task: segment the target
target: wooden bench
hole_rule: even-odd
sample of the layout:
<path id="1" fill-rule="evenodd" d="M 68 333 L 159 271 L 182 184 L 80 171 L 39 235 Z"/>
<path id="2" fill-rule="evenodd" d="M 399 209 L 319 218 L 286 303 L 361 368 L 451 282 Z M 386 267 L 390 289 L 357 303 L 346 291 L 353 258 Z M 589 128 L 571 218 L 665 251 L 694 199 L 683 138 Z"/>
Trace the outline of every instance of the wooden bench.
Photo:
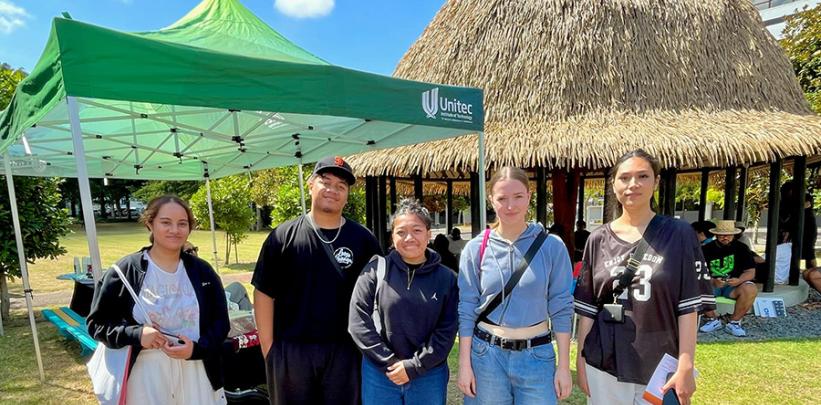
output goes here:
<path id="1" fill-rule="evenodd" d="M 56 326 L 58 330 L 64 337 L 79 341 L 81 348 L 81 355 L 85 356 L 90 354 L 95 350 L 98 343 L 88 333 L 86 329 L 85 318 L 75 312 L 67 307 L 59 307 L 61 308 L 46 309 L 42 310 L 42 314 L 45 318 Z"/>

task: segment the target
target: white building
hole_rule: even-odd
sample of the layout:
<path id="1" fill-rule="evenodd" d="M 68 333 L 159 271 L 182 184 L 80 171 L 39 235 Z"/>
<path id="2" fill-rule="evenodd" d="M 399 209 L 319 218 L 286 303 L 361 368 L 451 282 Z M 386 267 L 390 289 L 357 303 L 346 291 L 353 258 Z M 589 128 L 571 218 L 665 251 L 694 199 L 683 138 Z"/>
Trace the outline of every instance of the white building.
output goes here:
<path id="1" fill-rule="evenodd" d="M 794 14 L 806 7 L 811 8 L 821 3 L 821 0 L 751 0 L 753 4 L 759 11 L 761 17 L 766 27 L 776 39 L 781 39 L 785 25 L 786 17 Z"/>

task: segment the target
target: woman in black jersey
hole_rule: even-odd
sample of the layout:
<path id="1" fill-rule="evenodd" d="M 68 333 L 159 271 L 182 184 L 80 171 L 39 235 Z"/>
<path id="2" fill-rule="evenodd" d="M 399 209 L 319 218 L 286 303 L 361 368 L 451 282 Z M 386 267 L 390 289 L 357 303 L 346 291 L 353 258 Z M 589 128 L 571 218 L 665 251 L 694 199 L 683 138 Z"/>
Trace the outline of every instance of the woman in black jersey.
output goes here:
<path id="1" fill-rule="evenodd" d="M 663 389 L 674 388 L 681 404 L 688 404 L 695 389 L 694 368 L 693 364 L 697 332 L 697 312 L 714 307 L 707 268 L 696 236 L 689 224 L 673 218 L 656 215 L 652 207 L 653 193 L 659 182 L 660 165 L 654 157 L 640 149 L 626 154 L 619 159 L 612 170 L 613 189 L 621 211 L 616 219 L 592 232 L 585 246 L 581 275 L 575 293 L 576 312 L 581 316 L 578 338 L 577 370 L 579 387 L 590 397 L 593 404 L 641 404 L 646 386 L 658 363 L 666 353 L 678 359 L 678 368 Z M 640 241 L 645 235 L 650 246 L 639 260 L 633 281 L 616 297 L 613 291 Z"/>

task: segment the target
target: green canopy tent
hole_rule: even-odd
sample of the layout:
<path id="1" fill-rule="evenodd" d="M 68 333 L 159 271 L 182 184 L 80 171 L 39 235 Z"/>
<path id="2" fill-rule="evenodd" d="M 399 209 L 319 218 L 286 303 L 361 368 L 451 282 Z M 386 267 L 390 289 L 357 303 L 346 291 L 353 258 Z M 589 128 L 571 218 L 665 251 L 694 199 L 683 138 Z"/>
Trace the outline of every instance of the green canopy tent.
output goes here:
<path id="1" fill-rule="evenodd" d="M 482 140 L 483 121 L 482 92 L 476 89 L 403 80 L 336 67 L 291 43 L 234 0 L 205 0 L 173 25 L 153 32 L 125 33 L 64 18 L 55 18 L 44 53 L 30 75 L 19 85 L 8 108 L 0 116 L 0 152 L 4 157 L 5 175 L 78 177 L 91 258 L 95 272 L 102 270 L 87 178 L 206 180 L 250 171 L 309 162 L 328 155 L 344 155 L 478 132 Z M 29 291 L 23 248 L 18 237 L 25 290 Z M 33 327 L 30 294 L 26 294 L 30 315 Z"/>

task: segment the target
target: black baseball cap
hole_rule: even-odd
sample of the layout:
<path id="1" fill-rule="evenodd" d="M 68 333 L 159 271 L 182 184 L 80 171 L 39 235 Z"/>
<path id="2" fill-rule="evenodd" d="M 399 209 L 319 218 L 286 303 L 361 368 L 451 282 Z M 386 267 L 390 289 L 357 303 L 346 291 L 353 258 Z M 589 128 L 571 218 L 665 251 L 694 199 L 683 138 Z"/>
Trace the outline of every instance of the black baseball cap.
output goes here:
<path id="1" fill-rule="evenodd" d="M 313 171 L 313 175 L 323 174 L 321 173 L 329 172 L 345 180 L 349 185 L 353 185 L 355 183 L 356 179 L 350 166 L 341 156 L 329 156 L 322 159 L 317 162 Z"/>

